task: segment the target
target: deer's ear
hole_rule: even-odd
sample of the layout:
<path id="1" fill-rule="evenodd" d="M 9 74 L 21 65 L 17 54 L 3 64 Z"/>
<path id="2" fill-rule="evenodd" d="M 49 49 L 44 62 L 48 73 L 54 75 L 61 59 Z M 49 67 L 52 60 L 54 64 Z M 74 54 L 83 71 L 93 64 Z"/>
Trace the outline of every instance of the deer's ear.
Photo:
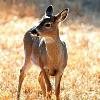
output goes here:
<path id="1" fill-rule="evenodd" d="M 53 6 L 51 4 L 46 10 L 45 15 L 48 16 L 52 16 L 53 12 Z"/>
<path id="2" fill-rule="evenodd" d="M 67 16 L 68 15 L 69 9 L 68 8 L 64 10 L 59 13 L 55 16 L 55 20 L 58 22 L 60 22 L 64 20 Z"/>

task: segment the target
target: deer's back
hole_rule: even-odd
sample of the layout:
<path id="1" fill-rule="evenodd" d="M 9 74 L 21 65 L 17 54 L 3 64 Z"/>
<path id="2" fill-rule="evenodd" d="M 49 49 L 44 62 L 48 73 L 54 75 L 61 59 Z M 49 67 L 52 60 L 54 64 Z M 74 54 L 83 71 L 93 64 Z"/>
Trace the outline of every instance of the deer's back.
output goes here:
<path id="1" fill-rule="evenodd" d="M 24 40 L 22 41 L 24 41 L 24 45 L 25 55 L 27 58 L 28 59 L 30 57 L 34 64 L 38 65 L 39 67 L 40 65 L 40 63 L 43 62 L 46 64 L 46 48 L 44 40 L 43 41 L 41 37 L 39 37 L 39 36 L 35 29 L 30 29 L 29 32 L 28 30 L 24 36 Z"/>

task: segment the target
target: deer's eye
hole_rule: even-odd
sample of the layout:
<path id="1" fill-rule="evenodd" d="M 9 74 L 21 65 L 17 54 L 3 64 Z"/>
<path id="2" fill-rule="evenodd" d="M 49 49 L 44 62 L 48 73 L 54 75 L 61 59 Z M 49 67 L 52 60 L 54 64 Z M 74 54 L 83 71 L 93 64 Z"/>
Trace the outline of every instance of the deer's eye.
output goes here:
<path id="1" fill-rule="evenodd" d="M 43 25 L 47 28 L 50 28 L 51 27 L 51 23 L 45 23 L 45 25 Z"/>

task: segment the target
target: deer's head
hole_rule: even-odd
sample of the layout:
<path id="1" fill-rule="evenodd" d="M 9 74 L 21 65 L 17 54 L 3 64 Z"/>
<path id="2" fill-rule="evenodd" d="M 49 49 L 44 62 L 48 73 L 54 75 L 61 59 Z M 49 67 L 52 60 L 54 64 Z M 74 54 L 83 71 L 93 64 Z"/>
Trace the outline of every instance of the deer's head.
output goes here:
<path id="1" fill-rule="evenodd" d="M 67 17 L 69 10 L 68 8 L 63 10 L 59 13 L 57 15 L 53 15 L 53 8 L 51 4 L 47 9 L 46 8 L 45 14 L 40 21 L 37 27 L 36 28 L 36 29 L 40 36 L 46 37 L 46 36 L 50 37 L 59 35 L 58 28 L 58 24 L 61 22 Z"/>

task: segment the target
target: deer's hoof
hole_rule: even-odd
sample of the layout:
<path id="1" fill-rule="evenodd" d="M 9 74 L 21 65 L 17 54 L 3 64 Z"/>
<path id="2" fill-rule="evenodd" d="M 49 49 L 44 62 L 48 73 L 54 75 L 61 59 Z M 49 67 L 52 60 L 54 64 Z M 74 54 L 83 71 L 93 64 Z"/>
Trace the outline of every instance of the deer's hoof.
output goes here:
<path id="1" fill-rule="evenodd" d="M 46 96 L 46 100 L 51 100 L 51 98 L 52 92 L 50 91 L 51 92 L 47 92 Z"/>

